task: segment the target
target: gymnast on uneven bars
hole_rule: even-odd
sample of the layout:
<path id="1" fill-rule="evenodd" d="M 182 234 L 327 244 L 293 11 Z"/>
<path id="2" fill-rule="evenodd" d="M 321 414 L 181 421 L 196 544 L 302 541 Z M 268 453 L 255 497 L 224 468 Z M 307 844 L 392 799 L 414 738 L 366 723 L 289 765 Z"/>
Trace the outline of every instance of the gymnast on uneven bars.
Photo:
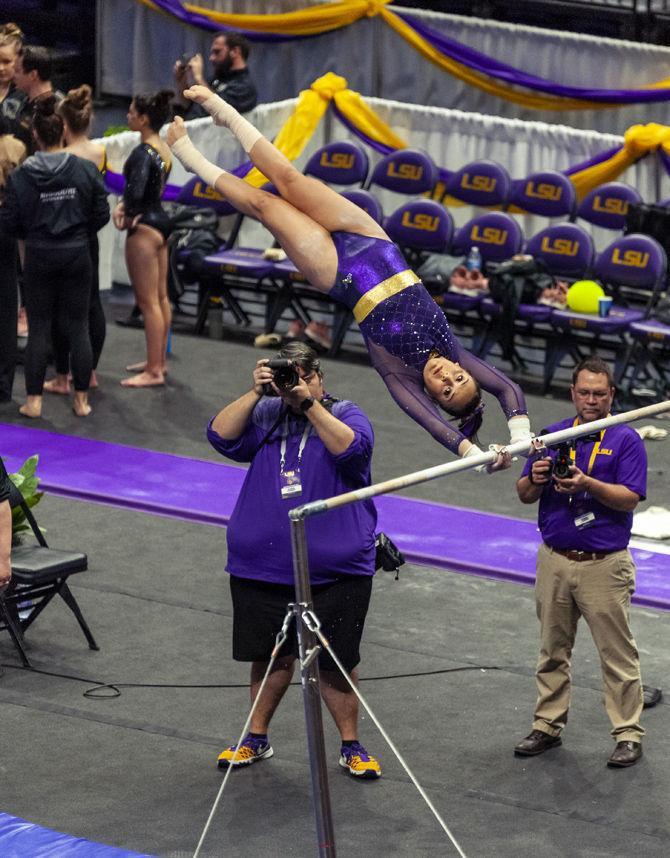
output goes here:
<path id="1" fill-rule="evenodd" d="M 282 153 L 236 110 L 204 86 L 193 86 L 183 94 L 202 105 L 212 116 L 216 125 L 224 125 L 235 135 L 253 163 L 278 190 L 280 197 L 252 186 L 209 162 L 195 147 L 179 117 L 169 127 L 167 140 L 174 154 L 188 171 L 195 172 L 238 210 L 260 221 L 273 235 L 310 284 L 351 309 L 363 335 L 372 362 L 398 405 L 445 447 L 463 457 L 482 453 L 472 441 L 482 422 L 481 388 L 496 396 L 508 420 L 511 443 L 532 438 L 522 390 L 504 374 L 464 349 L 451 331 L 446 318 L 387 234 L 365 211 L 319 181 L 300 173 Z M 487 470 L 509 467 L 511 458 L 502 453 Z M 444 414 L 457 418 L 457 427 Z"/>

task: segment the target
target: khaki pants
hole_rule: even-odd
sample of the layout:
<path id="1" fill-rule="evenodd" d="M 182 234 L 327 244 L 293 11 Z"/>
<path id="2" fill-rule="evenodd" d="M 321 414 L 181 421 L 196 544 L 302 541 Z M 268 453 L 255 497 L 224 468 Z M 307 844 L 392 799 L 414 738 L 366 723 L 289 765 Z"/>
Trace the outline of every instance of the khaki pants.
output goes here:
<path id="1" fill-rule="evenodd" d="M 554 736 L 558 736 L 567 722 L 571 691 L 570 663 L 579 617 L 584 616 L 600 656 L 605 706 L 612 725 L 612 734 L 616 741 L 640 741 L 645 732 L 639 723 L 643 701 L 638 650 L 629 625 L 630 599 L 635 587 L 635 568 L 629 550 L 618 551 L 600 560 L 574 562 L 542 544 L 537 556 L 536 605 L 541 627 L 541 646 L 536 676 L 539 695 L 536 707 L 533 728 Z"/>

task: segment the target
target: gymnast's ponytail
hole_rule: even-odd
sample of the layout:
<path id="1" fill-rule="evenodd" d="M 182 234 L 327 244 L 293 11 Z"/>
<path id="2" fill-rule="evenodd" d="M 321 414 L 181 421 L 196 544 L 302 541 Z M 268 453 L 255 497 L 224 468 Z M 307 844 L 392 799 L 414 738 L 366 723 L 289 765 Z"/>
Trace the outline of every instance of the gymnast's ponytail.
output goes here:
<path id="1" fill-rule="evenodd" d="M 64 120 L 70 130 L 76 134 L 86 133 L 89 128 L 92 116 L 92 90 L 89 85 L 84 84 L 79 87 L 68 91 L 67 95 L 57 107 L 57 111 Z"/>
<path id="2" fill-rule="evenodd" d="M 477 444 L 477 434 L 483 422 L 483 417 L 484 403 L 481 399 L 481 395 L 477 393 L 477 401 L 473 408 L 460 416 L 460 421 L 458 425 L 459 431 L 467 438 Z"/>
<path id="3" fill-rule="evenodd" d="M 448 408 L 443 407 L 447 412 L 458 419 L 457 427 L 459 432 L 474 443 L 477 443 L 477 434 L 483 422 L 483 413 L 485 405 L 481 396 L 481 390 L 479 385 L 476 381 L 476 390 L 472 397 L 464 404 L 457 408 L 451 404 Z"/>
<path id="4" fill-rule="evenodd" d="M 153 131 L 158 132 L 162 126 L 172 118 L 172 100 L 174 96 L 173 92 L 169 90 L 162 90 L 152 95 L 136 95 L 133 100 L 134 105 L 137 112 L 148 117 L 150 126 Z"/>
<path id="5" fill-rule="evenodd" d="M 36 100 L 34 104 L 31 129 L 38 142 L 45 148 L 53 148 L 62 145 L 64 128 L 62 117 L 56 111 L 57 101 L 55 95 L 47 95 Z"/>

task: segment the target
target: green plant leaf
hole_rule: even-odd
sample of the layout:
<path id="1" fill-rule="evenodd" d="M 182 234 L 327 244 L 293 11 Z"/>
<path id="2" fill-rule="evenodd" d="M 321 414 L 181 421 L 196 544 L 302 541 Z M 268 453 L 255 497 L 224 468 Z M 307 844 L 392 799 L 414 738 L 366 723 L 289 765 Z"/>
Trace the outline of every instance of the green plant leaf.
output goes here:
<path id="1" fill-rule="evenodd" d="M 39 477 L 35 474 L 40 456 L 34 455 L 26 460 L 18 471 L 8 476 L 21 493 L 28 507 L 32 509 L 41 499 L 44 493 L 38 491 Z M 21 507 L 12 509 L 12 535 L 31 530 L 30 526 L 26 522 L 26 517 Z"/>
<path id="2" fill-rule="evenodd" d="M 23 478 L 30 478 L 35 476 L 37 466 L 39 459 L 38 455 L 33 455 L 26 460 L 21 467 L 18 472 Z"/>

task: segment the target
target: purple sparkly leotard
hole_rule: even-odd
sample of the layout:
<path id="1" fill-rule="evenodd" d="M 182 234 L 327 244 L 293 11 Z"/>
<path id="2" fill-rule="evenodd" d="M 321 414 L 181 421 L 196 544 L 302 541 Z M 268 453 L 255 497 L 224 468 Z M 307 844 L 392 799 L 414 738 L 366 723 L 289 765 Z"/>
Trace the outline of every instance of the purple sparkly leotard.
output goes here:
<path id="1" fill-rule="evenodd" d="M 432 351 L 436 350 L 443 356 L 460 364 L 484 389 L 497 397 L 507 418 L 527 412 L 521 389 L 504 375 L 463 348 L 452 333 L 446 318 L 417 277 L 407 266 L 407 262 L 396 245 L 389 241 L 345 232 L 332 232 L 332 236 L 338 256 L 338 272 L 336 282 L 329 294 L 352 310 L 366 342 L 373 366 L 378 371 L 398 405 L 442 444 L 455 453 L 464 437 L 424 390 L 423 369 Z"/>

